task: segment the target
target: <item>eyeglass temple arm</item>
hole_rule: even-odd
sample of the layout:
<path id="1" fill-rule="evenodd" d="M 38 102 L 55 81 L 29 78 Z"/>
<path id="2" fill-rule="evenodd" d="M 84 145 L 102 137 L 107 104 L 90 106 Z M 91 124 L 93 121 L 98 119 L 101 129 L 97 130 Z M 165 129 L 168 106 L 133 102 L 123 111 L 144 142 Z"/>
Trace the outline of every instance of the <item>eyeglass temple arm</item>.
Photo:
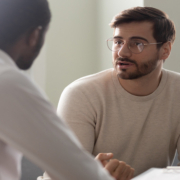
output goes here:
<path id="1" fill-rule="evenodd" d="M 144 44 L 142 45 L 146 45 L 157 44 L 162 44 L 162 42 L 159 42 L 155 43 Z"/>

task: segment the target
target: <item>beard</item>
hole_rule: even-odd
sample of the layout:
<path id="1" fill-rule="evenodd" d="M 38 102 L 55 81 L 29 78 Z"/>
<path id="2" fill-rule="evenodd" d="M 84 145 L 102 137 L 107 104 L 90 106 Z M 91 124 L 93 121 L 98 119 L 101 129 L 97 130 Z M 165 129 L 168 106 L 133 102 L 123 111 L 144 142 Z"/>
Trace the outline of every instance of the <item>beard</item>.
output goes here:
<path id="1" fill-rule="evenodd" d="M 114 68 L 116 69 L 116 64 L 117 66 L 118 61 L 124 61 L 129 62 L 134 64 L 136 68 L 133 72 L 129 72 L 129 70 L 127 69 L 121 69 L 121 70 L 119 73 L 118 70 L 116 70 L 118 77 L 122 79 L 129 79 L 127 80 L 137 79 L 143 76 L 150 74 L 157 66 L 158 60 L 159 62 L 159 57 L 158 52 L 153 58 L 148 60 L 147 62 L 143 62 L 138 64 L 135 60 L 133 60 L 126 58 L 122 58 L 120 57 L 115 60 Z"/>

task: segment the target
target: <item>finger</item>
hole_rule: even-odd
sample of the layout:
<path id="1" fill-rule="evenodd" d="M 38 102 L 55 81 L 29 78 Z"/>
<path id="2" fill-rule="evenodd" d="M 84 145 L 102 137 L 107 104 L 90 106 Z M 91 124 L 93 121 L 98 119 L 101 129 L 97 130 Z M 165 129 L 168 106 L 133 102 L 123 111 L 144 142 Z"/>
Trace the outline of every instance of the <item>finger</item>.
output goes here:
<path id="1" fill-rule="evenodd" d="M 110 161 L 105 160 L 103 161 L 101 161 L 101 162 L 104 168 L 108 163 Z"/>
<path id="2" fill-rule="evenodd" d="M 94 158 L 100 161 L 109 160 L 113 157 L 113 154 L 111 153 L 100 153 Z"/>
<path id="3" fill-rule="evenodd" d="M 134 174 L 135 170 L 132 168 L 131 167 L 131 172 L 127 178 L 127 180 L 131 180 L 134 176 Z"/>
<path id="4" fill-rule="evenodd" d="M 129 174 L 130 176 L 132 172 L 132 168 L 128 165 L 127 164 L 121 176 L 120 180 L 129 180 Z"/>
<path id="5" fill-rule="evenodd" d="M 122 177 L 127 165 L 126 164 L 125 162 L 119 162 L 119 164 L 115 171 L 113 176 L 118 180 L 120 180 Z"/>
<path id="6" fill-rule="evenodd" d="M 119 161 L 115 159 L 110 160 L 107 164 L 106 163 L 105 169 L 108 170 L 111 175 L 113 175 L 115 171 L 119 164 Z"/>

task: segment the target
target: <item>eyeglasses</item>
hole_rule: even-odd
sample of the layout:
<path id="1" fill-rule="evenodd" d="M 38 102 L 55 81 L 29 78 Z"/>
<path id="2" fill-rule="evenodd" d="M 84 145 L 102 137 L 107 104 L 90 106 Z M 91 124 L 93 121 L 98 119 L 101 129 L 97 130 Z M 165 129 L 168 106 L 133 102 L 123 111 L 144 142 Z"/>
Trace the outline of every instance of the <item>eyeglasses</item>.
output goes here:
<path id="1" fill-rule="evenodd" d="M 142 42 L 142 41 L 138 39 L 139 40 L 129 40 L 127 44 L 128 47 L 131 52 L 135 54 L 141 53 L 146 45 L 162 44 L 162 42 L 152 43 L 150 43 L 146 44 Z M 121 50 L 121 49 L 124 45 L 124 41 L 122 39 L 118 38 L 109 38 L 107 41 L 107 45 L 110 50 L 114 52 L 116 52 L 120 50 Z"/>

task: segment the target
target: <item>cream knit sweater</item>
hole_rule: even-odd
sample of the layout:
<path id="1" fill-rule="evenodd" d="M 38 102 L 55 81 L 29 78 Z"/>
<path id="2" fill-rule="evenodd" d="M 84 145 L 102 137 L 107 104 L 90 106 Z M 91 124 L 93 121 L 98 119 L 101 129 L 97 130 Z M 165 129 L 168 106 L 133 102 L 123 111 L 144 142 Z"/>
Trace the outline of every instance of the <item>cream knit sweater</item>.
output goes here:
<path id="1" fill-rule="evenodd" d="M 151 94 L 147 96 L 135 96 L 125 91 L 121 86 L 113 69 L 109 69 L 102 72 L 79 79 L 69 85 L 63 92 L 58 105 L 58 113 L 61 118 L 66 121 L 75 133 L 85 149 L 95 156 L 99 153 L 105 153 L 110 152 L 114 153 L 114 158 L 124 161 L 135 169 L 135 175 L 137 175 L 152 167 L 165 167 L 172 163 L 176 149 L 177 149 L 180 155 L 180 142 L 179 138 L 180 132 L 180 74 L 163 69 L 163 73 L 161 81 L 157 89 Z"/>

